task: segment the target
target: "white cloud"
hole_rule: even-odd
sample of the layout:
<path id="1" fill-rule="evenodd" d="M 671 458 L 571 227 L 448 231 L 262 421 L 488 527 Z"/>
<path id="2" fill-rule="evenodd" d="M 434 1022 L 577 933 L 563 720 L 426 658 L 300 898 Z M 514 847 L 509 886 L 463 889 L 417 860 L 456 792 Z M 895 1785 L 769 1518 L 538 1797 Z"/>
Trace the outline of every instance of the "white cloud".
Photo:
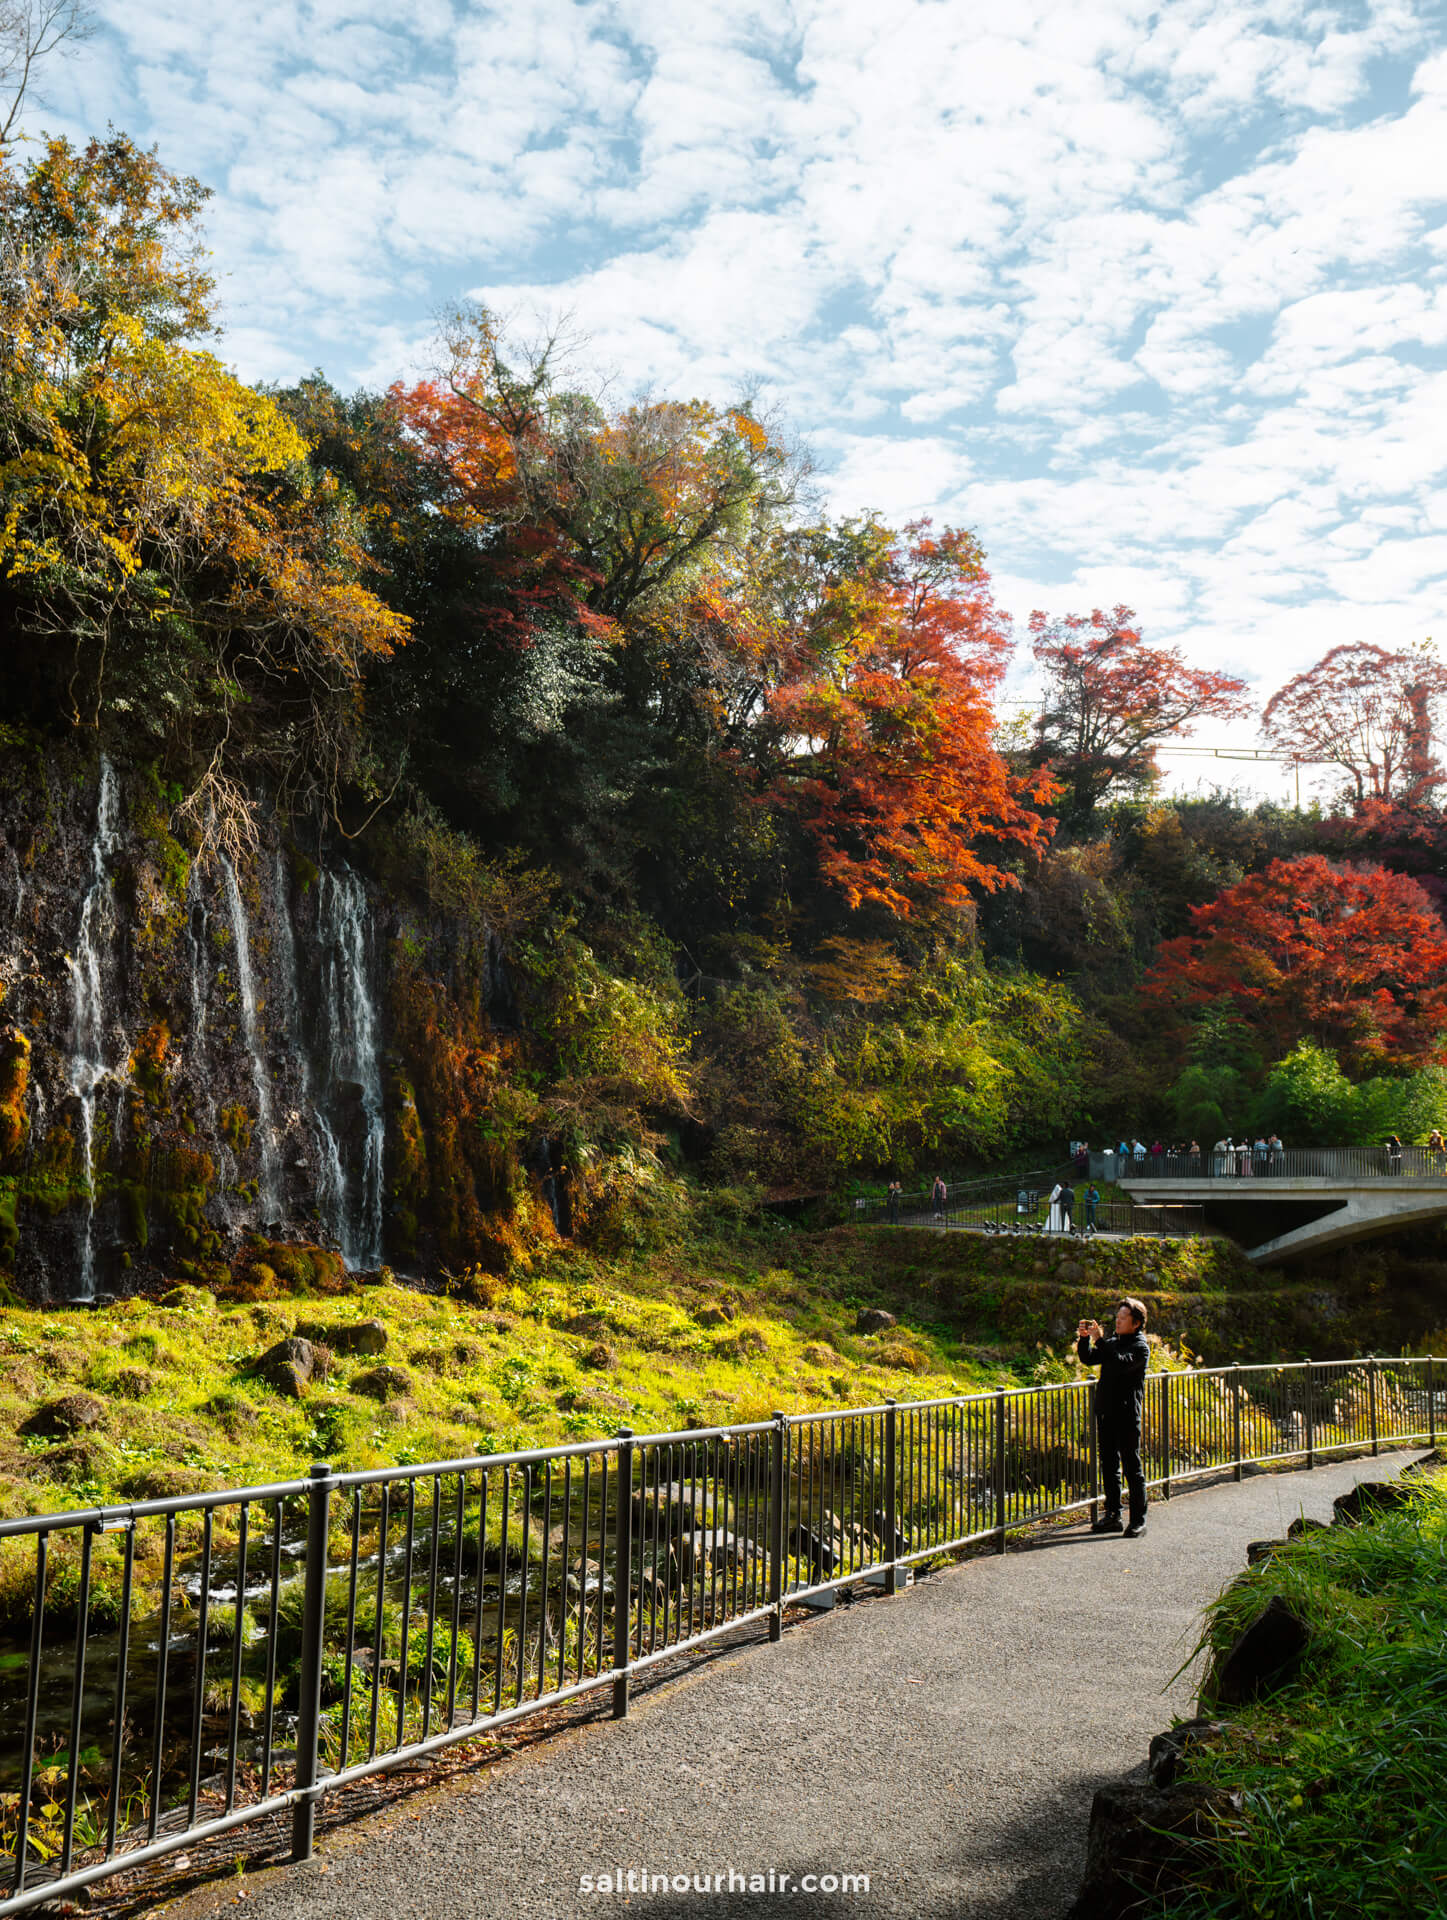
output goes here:
<path id="1" fill-rule="evenodd" d="M 1135 603 L 1153 632 L 1272 687 L 1335 641 L 1364 631 L 1402 641 L 1441 625 L 1447 396 L 1447 56 L 1429 0 L 1020 0 L 1008 10 L 869 0 L 417 0 L 400 14 L 388 0 L 104 0 L 109 31 L 54 87 L 70 132 L 117 122 L 217 188 L 210 225 L 235 362 L 254 377 L 282 378 L 321 362 L 338 381 L 377 385 L 426 363 L 431 309 L 471 287 L 509 313 L 569 314 L 597 363 L 629 386 L 727 397 L 759 378 L 829 462 L 833 505 L 965 522 L 985 541 L 1006 606 Z"/>

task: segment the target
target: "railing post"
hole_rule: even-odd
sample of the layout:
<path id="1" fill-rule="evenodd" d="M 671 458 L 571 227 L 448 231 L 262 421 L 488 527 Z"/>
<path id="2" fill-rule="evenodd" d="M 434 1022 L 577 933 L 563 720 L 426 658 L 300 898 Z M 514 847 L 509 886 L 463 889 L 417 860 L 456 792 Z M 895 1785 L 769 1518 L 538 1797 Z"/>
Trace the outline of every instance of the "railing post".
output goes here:
<path id="1" fill-rule="evenodd" d="M 1240 1378 L 1240 1363 L 1233 1363 L 1231 1378 L 1234 1480 L 1239 1484 L 1243 1477 Z"/>
<path id="2" fill-rule="evenodd" d="M 1308 1358 L 1305 1363 L 1306 1395 L 1306 1412 L 1305 1416 L 1306 1438 L 1306 1462 L 1308 1469 L 1314 1469 L 1316 1463 L 1315 1456 L 1315 1422 L 1314 1363 Z"/>
<path id="3" fill-rule="evenodd" d="M 1429 1431 L 1429 1446 L 1435 1449 L 1437 1442 L 1435 1398 L 1435 1359 L 1431 1356 L 1427 1356 L 1427 1374 Z"/>
<path id="4" fill-rule="evenodd" d="M 771 1642 L 778 1642 L 782 1636 L 784 1569 L 786 1536 L 785 1493 L 786 1488 L 785 1451 L 789 1421 L 784 1412 L 773 1413 L 770 1467 L 769 1636 Z"/>
<path id="5" fill-rule="evenodd" d="M 996 1525 L 995 1551 L 1004 1555 L 1006 1548 L 1005 1496 L 1006 1492 L 1005 1388 L 998 1388 L 995 1395 L 994 1460 L 994 1490 Z"/>
<path id="6" fill-rule="evenodd" d="M 885 1429 L 885 1512 L 888 1548 L 888 1561 L 885 1583 L 885 1592 L 892 1596 L 898 1593 L 899 1577 L 897 1550 L 899 1538 L 897 1473 L 898 1467 L 897 1438 L 897 1410 L 895 1400 L 891 1397 L 886 1402 Z"/>
<path id="7" fill-rule="evenodd" d="M 634 1574 L 632 1535 L 633 1429 L 623 1427 L 616 1434 L 617 1450 L 614 1571 L 615 1606 L 613 1642 L 613 1662 L 614 1672 L 612 1714 L 614 1719 L 626 1717 L 629 1710 L 629 1669 L 631 1661 L 631 1606 Z"/>
<path id="8" fill-rule="evenodd" d="M 1172 1377 L 1168 1371 L 1161 1374 L 1162 1394 L 1162 1421 L 1163 1481 L 1162 1490 L 1163 1498 L 1168 1501 L 1171 1496 L 1171 1476 L 1172 1442 L 1170 1382 Z"/>
<path id="9" fill-rule="evenodd" d="M 1369 1356 L 1368 1368 L 1369 1408 L 1370 1417 L 1371 1447 L 1373 1458 L 1379 1454 L 1379 1442 L 1377 1396 L 1377 1361 L 1375 1356 Z"/>
<path id="10" fill-rule="evenodd" d="M 1086 1386 L 1086 1415 L 1088 1430 L 1088 1453 L 1090 1468 L 1090 1488 L 1091 1494 L 1089 1512 L 1092 1527 L 1098 1519 L 1099 1471 L 1099 1455 L 1095 1408 L 1096 1383 L 1092 1381 Z"/>
<path id="11" fill-rule="evenodd" d="M 292 1859 L 299 1862 L 313 1857 L 316 1805 L 321 1793 L 318 1785 L 322 1668 L 324 1644 L 330 1502 L 335 1480 L 328 1463 L 314 1463 L 309 1470 L 307 1533 L 294 1785 L 299 1796 L 293 1809 Z"/>

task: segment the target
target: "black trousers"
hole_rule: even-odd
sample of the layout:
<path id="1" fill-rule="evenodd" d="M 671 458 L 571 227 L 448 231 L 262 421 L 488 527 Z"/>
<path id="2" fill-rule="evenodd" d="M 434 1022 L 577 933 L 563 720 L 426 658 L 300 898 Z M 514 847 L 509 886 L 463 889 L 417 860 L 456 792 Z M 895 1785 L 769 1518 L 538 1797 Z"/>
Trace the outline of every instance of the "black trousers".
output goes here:
<path id="1" fill-rule="evenodd" d="M 1106 1513 L 1116 1515 L 1121 1512 L 1121 1479 L 1124 1474 L 1129 1497 L 1129 1514 L 1132 1521 L 1144 1521 L 1147 1509 L 1146 1489 L 1140 1450 L 1140 1423 L 1108 1417 L 1097 1420 L 1100 1467 Z"/>

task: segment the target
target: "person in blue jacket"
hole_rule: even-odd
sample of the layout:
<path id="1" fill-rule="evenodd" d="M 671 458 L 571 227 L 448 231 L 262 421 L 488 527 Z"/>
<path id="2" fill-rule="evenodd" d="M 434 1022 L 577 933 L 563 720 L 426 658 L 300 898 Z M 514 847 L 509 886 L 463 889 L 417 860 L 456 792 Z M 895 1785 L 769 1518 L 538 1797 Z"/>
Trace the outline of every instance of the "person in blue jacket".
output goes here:
<path id="1" fill-rule="evenodd" d="M 1101 1368 L 1095 1394 L 1095 1415 L 1106 1510 L 1092 1531 L 1119 1533 L 1134 1539 L 1146 1530 L 1147 1501 L 1140 1449 L 1143 1388 L 1150 1352 L 1144 1334 L 1148 1310 L 1138 1298 L 1127 1297 L 1116 1307 L 1114 1336 L 1106 1336 L 1099 1321 L 1080 1321 L 1078 1328 L 1078 1355 L 1082 1364 Z M 1129 1524 L 1123 1526 L 1121 1515 L 1121 1481 L 1123 1470 L 1129 1497 Z"/>

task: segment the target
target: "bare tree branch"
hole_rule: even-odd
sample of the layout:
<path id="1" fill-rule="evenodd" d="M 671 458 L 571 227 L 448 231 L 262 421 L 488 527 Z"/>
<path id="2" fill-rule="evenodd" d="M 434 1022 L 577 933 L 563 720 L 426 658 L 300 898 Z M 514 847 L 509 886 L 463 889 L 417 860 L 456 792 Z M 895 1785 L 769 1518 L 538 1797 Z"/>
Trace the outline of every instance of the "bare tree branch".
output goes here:
<path id="1" fill-rule="evenodd" d="M 0 0 L 0 149 L 13 137 L 27 95 L 37 105 L 42 99 L 33 86 L 37 68 L 55 53 L 67 58 L 95 33 L 97 23 L 92 0 Z"/>

